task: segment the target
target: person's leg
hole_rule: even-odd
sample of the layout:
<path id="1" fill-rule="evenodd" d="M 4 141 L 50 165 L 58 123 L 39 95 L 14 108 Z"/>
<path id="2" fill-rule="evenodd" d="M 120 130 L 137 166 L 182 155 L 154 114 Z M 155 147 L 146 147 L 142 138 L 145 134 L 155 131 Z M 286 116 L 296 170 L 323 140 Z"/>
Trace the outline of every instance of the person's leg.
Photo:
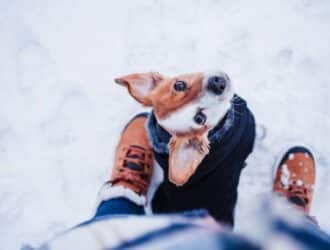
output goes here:
<path id="1" fill-rule="evenodd" d="M 99 193 L 99 205 L 96 211 L 94 218 L 107 215 L 113 215 L 134 214 L 139 215 L 144 214 L 144 207 L 147 199 L 146 195 L 151 181 L 152 173 L 153 156 L 146 129 L 145 124 L 147 118 L 147 114 L 140 114 L 132 119 L 126 126 L 122 134 L 116 149 L 114 162 L 109 180 L 104 184 Z"/>
<path id="2" fill-rule="evenodd" d="M 131 215 L 145 215 L 144 206 L 140 205 L 135 202 L 130 200 L 123 196 L 122 197 L 112 198 L 108 200 L 104 201 L 101 201 L 98 206 L 95 213 L 92 218 L 81 223 L 74 227 L 78 227 L 87 225 L 100 219 L 104 218 L 104 216 L 110 216 Z"/>
<path id="3" fill-rule="evenodd" d="M 144 207 L 133 202 L 128 199 L 123 197 L 118 197 L 120 198 L 114 198 L 106 201 L 102 201 L 100 205 L 98 207 L 95 214 L 95 217 L 103 216 L 108 215 L 120 215 L 125 214 L 130 215 L 134 214 L 137 215 L 141 215 L 145 214 L 144 209 Z"/>
<path id="4" fill-rule="evenodd" d="M 330 236 L 319 227 L 314 219 L 310 215 L 310 211 L 312 200 L 315 181 L 315 170 L 316 166 L 314 158 L 311 152 L 306 147 L 291 147 L 280 159 L 276 166 L 273 178 L 273 193 L 276 195 L 270 200 L 265 200 L 261 203 L 260 207 L 247 217 L 251 219 L 247 225 L 252 223 L 253 227 L 247 226 L 243 233 L 250 238 L 254 238 L 261 249 L 270 249 L 274 248 L 287 249 L 330 249 Z M 264 230 L 253 230 L 256 228 L 261 228 Z"/>
<path id="5" fill-rule="evenodd" d="M 278 218 L 273 218 L 271 225 L 272 235 L 271 241 L 273 241 L 280 236 L 282 236 L 298 244 L 299 248 L 295 249 L 322 249 L 326 250 L 330 249 L 330 236 L 319 227 L 315 222 L 308 219 L 308 217 L 302 219 L 297 216 L 296 221 L 290 222 L 286 217 Z"/>

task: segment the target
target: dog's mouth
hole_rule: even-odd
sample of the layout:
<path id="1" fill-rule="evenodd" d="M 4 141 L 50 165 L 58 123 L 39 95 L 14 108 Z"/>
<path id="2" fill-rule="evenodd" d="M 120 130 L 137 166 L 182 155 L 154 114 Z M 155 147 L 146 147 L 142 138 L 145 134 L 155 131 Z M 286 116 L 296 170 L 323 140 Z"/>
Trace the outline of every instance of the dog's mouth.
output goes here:
<path id="1" fill-rule="evenodd" d="M 205 113 L 203 112 L 204 108 L 199 108 L 199 109 L 193 118 L 194 122 L 198 125 L 202 125 L 202 126 L 206 124 L 207 120 L 207 117 Z"/>

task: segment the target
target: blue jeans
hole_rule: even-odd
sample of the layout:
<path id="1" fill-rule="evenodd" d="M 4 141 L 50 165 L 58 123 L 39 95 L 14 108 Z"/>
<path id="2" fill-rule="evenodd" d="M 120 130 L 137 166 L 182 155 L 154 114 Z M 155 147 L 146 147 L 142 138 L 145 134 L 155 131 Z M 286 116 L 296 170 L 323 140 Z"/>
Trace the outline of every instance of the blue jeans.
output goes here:
<path id="1" fill-rule="evenodd" d="M 81 223 L 73 228 L 87 225 L 96 221 L 104 219 L 108 217 L 114 216 L 135 215 L 143 215 L 145 214 L 144 207 L 142 206 L 137 205 L 133 202 L 126 198 L 122 197 L 117 197 L 119 198 L 115 198 L 104 201 L 101 202 L 97 209 L 95 214 L 92 218 Z"/>
<path id="2" fill-rule="evenodd" d="M 299 226 L 292 226 L 283 218 L 271 215 L 267 220 L 267 227 L 272 231 L 271 235 L 283 235 L 299 243 L 306 249 L 330 249 L 330 236 L 324 232 L 316 225 L 309 220 L 306 219 L 306 223 Z M 113 216 L 138 215 L 145 215 L 144 208 L 145 207 L 137 205 L 133 202 L 123 197 L 119 197 L 104 201 L 99 205 L 95 214 L 91 219 L 79 225 L 77 227 L 92 223 L 99 220 L 108 219 Z M 239 236 L 234 233 L 219 233 L 219 241 L 222 241 L 222 244 L 232 244 L 230 239 L 240 242 L 241 246 L 246 246 L 249 250 L 248 246 L 254 245 L 256 246 L 259 244 L 255 242 L 243 241 Z M 261 249 L 264 247 L 260 245 L 260 246 L 250 249 Z M 241 247 L 236 248 L 234 247 L 230 249 L 240 249 Z"/>
<path id="3" fill-rule="evenodd" d="M 120 198 L 116 198 L 101 202 L 101 203 L 98 207 L 96 212 L 93 218 L 97 218 L 102 216 L 117 215 L 143 215 L 145 214 L 144 207 L 142 206 L 137 205 L 133 202 L 123 197 L 118 197 Z"/>

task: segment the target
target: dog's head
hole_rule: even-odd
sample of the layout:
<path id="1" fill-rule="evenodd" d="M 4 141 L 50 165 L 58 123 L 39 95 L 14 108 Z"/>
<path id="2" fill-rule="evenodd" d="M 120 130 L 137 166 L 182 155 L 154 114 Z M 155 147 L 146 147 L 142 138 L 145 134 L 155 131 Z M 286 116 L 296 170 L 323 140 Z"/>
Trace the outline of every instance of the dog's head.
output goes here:
<path id="1" fill-rule="evenodd" d="M 160 125 L 172 135 L 169 145 L 170 152 L 169 161 L 169 180 L 177 185 L 184 185 L 195 171 L 199 164 L 208 153 L 209 143 L 207 137 L 208 131 L 214 127 L 225 115 L 230 107 L 233 94 L 233 88 L 229 77 L 223 72 L 219 71 L 214 73 L 197 73 L 185 74 L 174 77 L 166 77 L 158 73 L 154 72 L 131 74 L 115 79 L 115 82 L 126 87 L 131 95 L 139 102 L 145 106 L 152 107 L 155 115 Z"/>

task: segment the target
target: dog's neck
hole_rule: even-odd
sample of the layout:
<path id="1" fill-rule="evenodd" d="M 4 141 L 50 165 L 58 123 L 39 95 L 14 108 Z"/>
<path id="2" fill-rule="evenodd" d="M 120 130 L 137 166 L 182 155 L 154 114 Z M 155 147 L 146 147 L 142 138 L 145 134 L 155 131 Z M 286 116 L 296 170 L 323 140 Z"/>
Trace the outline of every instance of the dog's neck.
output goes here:
<path id="1" fill-rule="evenodd" d="M 148 131 L 152 146 L 154 150 L 158 153 L 169 153 L 168 144 L 171 138 L 171 134 L 167 132 L 164 128 L 160 126 L 153 112 L 151 112 L 148 119 L 147 126 Z M 210 143 L 216 142 L 220 140 L 223 136 L 230 128 L 234 124 L 235 114 L 235 107 L 233 104 L 223 119 L 221 119 L 215 127 L 209 131 L 208 136 Z"/>

